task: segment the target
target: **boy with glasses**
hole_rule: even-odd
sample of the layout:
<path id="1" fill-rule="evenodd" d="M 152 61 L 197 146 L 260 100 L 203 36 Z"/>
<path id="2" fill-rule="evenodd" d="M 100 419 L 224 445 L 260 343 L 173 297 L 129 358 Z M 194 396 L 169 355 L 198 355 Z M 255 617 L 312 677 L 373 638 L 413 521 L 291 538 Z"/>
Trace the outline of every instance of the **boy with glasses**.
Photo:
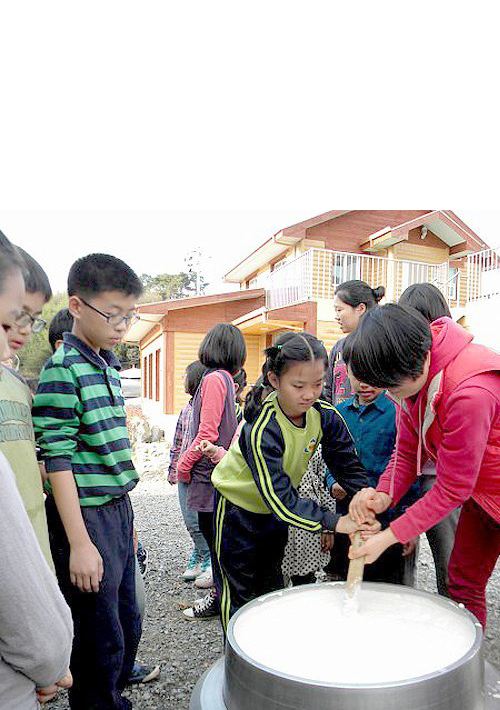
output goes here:
<path id="1" fill-rule="evenodd" d="M 41 475 L 36 456 L 35 443 L 31 413 L 31 393 L 27 384 L 19 374 L 5 365 L 0 365 L 0 450 L 6 456 L 15 474 L 17 485 L 27 513 L 45 558 L 50 567 L 54 571 L 50 548 Z M 18 350 L 29 341 L 33 333 L 43 329 L 45 322 L 40 316 L 44 305 L 50 300 L 52 293 L 48 278 L 41 266 L 28 254 L 18 246 L 17 251 L 21 255 L 24 265 L 25 296 L 20 314 L 7 331 L 7 339 L 10 357 L 16 359 Z"/>
<path id="2" fill-rule="evenodd" d="M 49 343 L 54 353 L 64 341 L 64 332 L 71 333 L 73 326 L 73 317 L 66 307 L 57 312 L 50 322 L 48 334 Z M 141 619 L 141 625 L 144 617 L 146 602 L 146 597 L 144 583 L 148 553 L 146 549 L 141 544 L 137 539 L 135 579 L 136 593 L 137 602 Z M 136 660 L 136 661 L 127 682 L 128 685 L 142 683 L 147 683 L 157 678 L 160 674 L 160 670 L 158 665 L 151 666 L 143 664 Z"/>
<path id="3" fill-rule="evenodd" d="M 46 503 L 52 551 L 60 585 L 73 614 L 75 636 L 70 667 L 75 679 L 69 695 L 72 710 L 93 708 L 126 709 L 132 706 L 122 693 L 133 667 L 141 630 L 134 583 L 133 514 L 128 493 L 139 482 L 132 460 L 118 370 L 119 362 L 111 351 L 122 339 L 129 325 L 136 320 L 135 303 L 142 290 L 140 279 L 123 261 L 105 254 L 92 254 L 76 261 L 71 268 L 68 279 L 69 310 L 74 320 L 71 334 L 65 331 L 62 344 L 45 365 L 35 397 L 33 415 L 37 439 L 47 471 L 51 492 Z"/>

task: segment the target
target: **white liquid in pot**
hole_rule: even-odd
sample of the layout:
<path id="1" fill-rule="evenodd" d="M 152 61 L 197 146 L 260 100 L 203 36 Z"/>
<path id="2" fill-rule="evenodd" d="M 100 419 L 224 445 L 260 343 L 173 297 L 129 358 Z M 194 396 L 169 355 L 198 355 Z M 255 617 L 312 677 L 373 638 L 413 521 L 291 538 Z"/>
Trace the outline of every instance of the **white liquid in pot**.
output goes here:
<path id="1" fill-rule="evenodd" d="M 467 617 L 421 596 L 361 589 L 359 593 L 359 612 L 345 615 L 343 587 L 326 585 L 312 586 L 299 592 L 276 595 L 243 613 L 234 624 L 235 640 L 243 652 L 255 661 L 275 671 L 314 681 L 351 684 L 381 683 L 415 678 L 445 668 L 461 658 L 473 645 L 476 633 L 474 625 Z"/>

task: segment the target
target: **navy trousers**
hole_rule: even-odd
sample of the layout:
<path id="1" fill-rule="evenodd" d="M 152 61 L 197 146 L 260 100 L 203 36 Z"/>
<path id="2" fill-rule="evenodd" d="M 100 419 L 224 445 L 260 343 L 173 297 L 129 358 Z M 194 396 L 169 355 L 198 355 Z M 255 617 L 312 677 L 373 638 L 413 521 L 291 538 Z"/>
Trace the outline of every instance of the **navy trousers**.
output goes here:
<path id="1" fill-rule="evenodd" d="M 133 512 L 128 494 L 102 506 L 80 508 L 89 536 L 101 555 L 104 567 L 104 576 L 98 593 L 84 593 L 71 584 L 69 576 L 69 544 L 53 498 L 49 495 L 46 504 L 51 549 L 60 587 L 72 612 L 75 633 L 70 665 L 74 683 L 69 695 L 71 710 L 126 710 L 132 706 L 129 700 L 123 697 L 121 693 L 132 670 L 141 634 L 141 622 L 135 593 L 135 557 L 133 551 Z"/>
<path id="2" fill-rule="evenodd" d="M 232 615 L 247 602 L 263 594 L 282 588 L 284 583 L 281 567 L 288 536 L 288 525 L 269 514 L 252 513 L 236 506 L 216 492 L 214 530 L 215 563 L 213 567 L 214 579 L 220 600 L 222 625 L 225 631 Z"/>

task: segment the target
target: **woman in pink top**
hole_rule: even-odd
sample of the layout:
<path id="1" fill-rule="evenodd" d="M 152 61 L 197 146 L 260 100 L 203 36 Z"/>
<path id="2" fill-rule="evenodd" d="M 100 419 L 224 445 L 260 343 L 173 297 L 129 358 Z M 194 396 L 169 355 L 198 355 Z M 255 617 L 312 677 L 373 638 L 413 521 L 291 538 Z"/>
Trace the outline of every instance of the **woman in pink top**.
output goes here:
<path id="1" fill-rule="evenodd" d="M 404 543 L 438 523 L 457 507 L 463 505 L 448 570 L 450 596 L 473 612 L 484 626 L 486 622 L 485 587 L 500 554 L 500 354 L 471 342 L 474 337 L 446 316 L 430 324 L 416 310 L 392 304 L 368 312 L 347 347 L 346 356 L 351 370 L 357 378 L 374 386 L 387 388 L 401 403 L 397 442 L 391 459 L 376 489 L 368 488 L 357 494 L 351 503 L 350 514 L 358 523 L 386 509 L 401 498 L 429 459 L 436 464 L 436 483 L 429 491 L 384 531 L 374 536 L 355 552 L 350 552 L 351 557 L 366 556 L 367 562 L 372 562 L 387 548 L 398 541 Z"/>

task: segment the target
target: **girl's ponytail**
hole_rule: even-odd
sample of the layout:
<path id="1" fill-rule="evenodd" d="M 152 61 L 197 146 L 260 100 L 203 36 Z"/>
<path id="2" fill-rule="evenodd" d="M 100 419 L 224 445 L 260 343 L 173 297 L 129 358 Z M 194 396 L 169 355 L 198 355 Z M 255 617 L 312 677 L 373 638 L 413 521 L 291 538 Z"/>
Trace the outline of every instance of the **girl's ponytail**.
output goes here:
<path id="1" fill-rule="evenodd" d="M 265 385 L 263 381 L 264 379 L 262 375 L 260 375 L 256 383 L 246 395 L 244 409 L 244 417 L 247 422 L 252 423 L 257 417 L 262 407 L 263 395 L 268 392 L 269 385 Z"/>
<path id="2" fill-rule="evenodd" d="M 382 298 L 384 297 L 385 293 L 385 287 L 383 286 L 379 286 L 374 289 L 372 289 L 372 294 L 374 299 L 376 303 L 379 303 Z"/>

